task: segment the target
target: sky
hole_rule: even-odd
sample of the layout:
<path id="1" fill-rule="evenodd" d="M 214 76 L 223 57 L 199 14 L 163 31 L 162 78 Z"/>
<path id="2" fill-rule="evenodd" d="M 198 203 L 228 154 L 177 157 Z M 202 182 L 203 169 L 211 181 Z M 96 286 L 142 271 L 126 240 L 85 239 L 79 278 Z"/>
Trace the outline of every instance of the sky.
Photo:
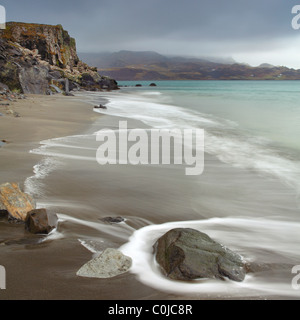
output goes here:
<path id="1" fill-rule="evenodd" d="M 300 69 L 300 29 L 292 28 L 292 19 L 298 22 L 297 13 L 292 13 L 292 8 L 296 5 L 300 5 L 300 0 L 170 0 L 40 0 L 0 0 L 0 4 L 6 8 L 6 20 L 24 22 L 50 24 L 61 24 L 76 40 L 78 52 L 101 52 L 125 50 L 140 51 L 155 51 L 162 54 L 201 57 L 231 57 L 238 62 L 245 63 L 256 66 L 262 63 L 269 63 L 275 65 L 283 65 L 291 68 Z"/>

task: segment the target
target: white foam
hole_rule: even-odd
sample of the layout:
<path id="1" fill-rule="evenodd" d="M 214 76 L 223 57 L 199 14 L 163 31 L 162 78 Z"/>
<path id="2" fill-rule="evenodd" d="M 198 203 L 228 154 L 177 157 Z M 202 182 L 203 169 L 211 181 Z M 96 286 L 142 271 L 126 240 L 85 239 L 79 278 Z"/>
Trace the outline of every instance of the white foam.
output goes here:
<path id="1" fill-rule="evenodd" d="M 269 147 L 270 141 L 263 137 L 258 137 L 248 136 L 243 133 L 238 131 L 238 124 L 233 121 L 219 118 L 193 110 L 168 104 L 159 103 L 163 100 L 164 94 L 148 96 L 146 91 L 144 95 L 142 91 L 137 94 L 107 94 L 106 96 L 109 100 L 106 112 L 108 114 L 131 118 L 139 120 L 152 127 L 159 128 L 181 128 L 192 127 L 205 129 L 205 152 L 209 153 L 216 156 L 221 161 L 240 168 L 255 170 L 260 173 L 277 178 L 282 182 L 291 187 L 295 190 L 296 194 L 300 194 L 300 162 L 288 158 L 279 154 L 276 149 Z"/>
<path id="2" fill-rule="evenodd" d="M 45 157 L 36 165 L 33 168 L 34 175 L 31 176 L 26 179 L 24 185 L 25 192 L 37 198 L 43 194 L 43 189 L 42 191 L 43 185 L 42 180 L 46 177 L 53 171 L 62 166 L 63 166 L 63 163 L 52 157 Z"/>
<path id="3" fill-rule="evenodd" d="M 100 222 L 89 221 L 73 217 L 63 214 L 59 213 L 61 214 L 58 214 L 59 222 L 63 223 L 67 221 L 94 229 L 98 231 L 102 234 L 107 234 L 112 236 L 116 238 L 119 238 L 126 241 L 131 234 L 132 232 L 132 227 L 131 227 L 124 223 L 120 223 L 116 225 L 110 225 L 104 224 L 99 221 Z"/>
<path id="4" fill-rule="evenodd" d="M 179 227 L 192 228 L 208 233 L 212 238 L 225 245 L 231 249 L 243 255 L 246 260 L 250 260 L 254 257 L 250 249 L 257 248 L 261 248 L 265 250 L 271 250 L 283 255 L 300 258 L 298 249 L 299 245 L 299 239 L 298 235 L 300 228 L 300 223 L 279 221 L 270 219 L 248 218 L 214 218 L 206 220 L 170 222 L 164 224 L 147 226 L 134 232 L 127 243 L 120 248 L 123 254 L 130 256 L 133 261 L 131 272 L 135 274 L 142 283 L 161 291 L 179 294 L 195 295 L 196 294 L 206 295 L 210 294 L 234 297 L 235 296 L 247 296 L 263 294 L 278 295 L 297 296 L 299 293 L 292 289 L 289 280 L 285 283 L 279 280 L 272 283 L 267 279 L 248 274 L 243 282 L 240 283 L 228 280 L 224 281 L 212 280 L 204 279 L 191 282 L 175 281 L 170 280 L 162 275 L 155 261 L 152 246 L 158 238 L 170 229 Z"/>

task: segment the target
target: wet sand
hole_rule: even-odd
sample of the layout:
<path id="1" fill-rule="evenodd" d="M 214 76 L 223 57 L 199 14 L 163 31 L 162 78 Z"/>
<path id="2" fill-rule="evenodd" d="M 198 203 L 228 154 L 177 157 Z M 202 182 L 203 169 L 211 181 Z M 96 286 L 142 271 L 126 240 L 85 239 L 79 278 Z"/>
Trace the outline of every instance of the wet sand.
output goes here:
<path id="1" fill-rule="evenodd" d="M 188 295 L 161 290 L 156 286 L 146 285 L 130 272 L 111 279 L 89 279 L 76 276 L 78 269 L 93 257 L 92 252 L 82 245 L 78 239 L 89 241 L 103 250 L 108 247 L 118 248 L 127 242 L 133 230 L 151 224 L 160 224 L 172 221 L 195 220 L 218 217 L 226 223 L 226 217 L 231 217 L 236 223 L 241 215 L 252 217 L 236 227 L 213 224 L 208 233 L 213 235 L 231 248 L 268 262 L 296 264 L 298 260 L 278 255 L 273 248 L 272 238 L 274 230 L 267 225 L 263 232 L 253 236 L 251 221 L 257 222 L 262 217 L 282 216 L 282 211 L 290 210 L 292 216 L 298 216 L 298 209 L 292 192 L 276 181 L 255 175 L 251 172 L 243 171 L 222 163 L 211 156 L 205 158 L 205 173 L 200 177 L 185 177 L 182 170 L 177 170 L 172 166 L 165 168 L 146 166 L 99 166 L 95 160 L 95 149 L 91 148 L 91 156 L 94 160 L 63 159 L 68 165 L 57 169 L 43 180 L 45 194 L 37 199 L 39 205 L 48 207 L 61 218 L 57 233 L 64 236 L 42 242 L 40 236 L 27 234 L 22 225 L 9 224 L 5 219 L 0 220 L 0 265 L 5 266 L 7 274 L 6 290 L 0 290 L 0 300 L 140 300 L 245 299 L 288 298 L 272 289 L 271 294 L 266 295 L 255 292 L 244 295 L 237 295 L 200 292 Z M 94 132 L 103 128 L 117 128 L 121 118 L 94 113 L 92 106 L 77 98 L 58 96 L 50 97 L 30 96 L 27 100 L 15 102 L 11 107 L 21 114 L 20 119 L 9 116 L 0 117 L 0 138 L 9 141 L 0 151 L 1 183 L 15 181 L 22 185 L 27 177 L 33 176 L 33 168 L 45 155 L 29 153 L 29 151 L 40 146 L 41 140 L 82 134 L 86 132 Z M 120 216 L 127 218 L 126 225 L 116 227 L 104 224 L 100 221 L 104 216 Z M 273 272 L 266 277 L 267 281 L 282 277 L 284 282 L 290 285 L 290 267 L 277 274 Z M 88 150 L 67 148 L 69 153 L 74 152 L 73 156 L 89 155 Z M 138 121 L 126 119 L 130 127 L 146 127 Z M 255 236 L 261 236 L 266 245 L 266 249 L 260 247 Z M 96 144 L 93 136 L 91 141 L 87 140 L 84 146 L 91 147 Z M 295 241 L 291 239 L 285 239 L 287 248 Z M 270 230 L 270 238 L 264 234 Z M 67 140 L 63 143 L 75 143 Z M 263 227 L 269 220 L 263 221 Z M 67 150 L 60 150 L 63 154 Z"/>
<path id="2" fill-rule="evenodd" d="M 0 112 L 5 115 L 0 117 L 0 139 L 7 141 L 6 145 L 0 150 L 1 181 L 16 181 L 21 182 L 32 173 L 32 168 L 37 161 L 37 157 L 28 152 L 33 148 L 38 146 L 41 140 L 53 138 L 79 133 L 90 127 L 93 121 L 100 116 L 94 114 L 92 106 L 75 97 L 68 97 L 61 95 L 50 96 L 28 95 L 26 99 L 14 102 L 10 102 L 10 106 L 0 106 Z M 20 117 L 15 117 L 7 111 L 9 109 L 19 113 Z"/>
<path id="3" fill-rule="evenodd" d="M 23 224 L 10 224 L 4 219 L 0 218 L 0 264 L 6 268 L 6 290 L 0 290 L 0 300 L 58 300 L 81 299 L 85 300 L 138 299 L 154 299 L 177 298 L 174 296 L 161 293 L 139 283 L 132 274 L 126 274 L 112 279 L 90 279 L 77 277 L 76 273 L 83 264 L 92 258 L 91 252 L 81 245 L 76 238 L 71 238 L 39 243 L 43 237 L 32 235 L 25 231 Z M 33 167 L 41 159 L 40 155 L 29 153 L 33 148 L 37 148 L 42 140 L 78 134 L 88 131 L 93 131 L 93 124 L 102 117 L 99 113 L 95 113 L 92 106 L 75 97 L 66 97 L 61 95 L 49 96 L 28 95 L 27 99 L 14 102 L 8 107 L 21 115 L 17 118 L 10 114 L 6 114 L 7 107 L 1 106 L 0 112 L 5 115 L 0 117 L 0 139 L 8 141 L 0 150 L 0 164 L 1 172 L 0 183 L 11 182 L 18 182 L 22 188 L 26 178 L 33 174 Z M 126 287 L 126 298 L 122 288 Z M 108 121 L 103 121 L 104 126 Z M 61 188 L 57 186 L 61 193 Z"/>

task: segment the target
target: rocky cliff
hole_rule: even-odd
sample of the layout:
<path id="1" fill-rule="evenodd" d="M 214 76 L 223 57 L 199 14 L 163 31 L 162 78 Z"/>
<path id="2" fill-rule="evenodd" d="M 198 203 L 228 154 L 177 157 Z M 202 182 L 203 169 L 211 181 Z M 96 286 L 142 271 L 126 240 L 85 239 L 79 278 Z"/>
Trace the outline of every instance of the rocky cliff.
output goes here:
<path id="1" fill-rule="evenodd" d="M 118 88 L 116 81 L 108 77 L 103 77 L 97 72 L 97 68 L 94 68 L 79 60 L 76 50 L 76 43 L 63 28 L 61 25 L 54 26 L 50 25 L 33 24 L 14 22 L 8 22 L 5 30 L 0 30 L 0 82 L 6 84 L 10 89 L 24 93 L 45 94 L 62 91 L 68 94 L 72 90 L 81 88 L 87 90 L 113 90 Z"/>

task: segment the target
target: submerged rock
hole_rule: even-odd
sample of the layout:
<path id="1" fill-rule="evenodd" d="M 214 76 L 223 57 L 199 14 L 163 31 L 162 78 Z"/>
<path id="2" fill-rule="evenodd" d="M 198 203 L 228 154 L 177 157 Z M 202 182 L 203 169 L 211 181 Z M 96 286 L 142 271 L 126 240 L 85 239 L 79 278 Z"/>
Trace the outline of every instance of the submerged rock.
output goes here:
<path id="1" fill-rule="evenodd" d="M 30 232 L 34 234 L 48 234 L 53 228 L 54 230 L 54 226 L 49 224 L 48 215 L 46 209 L 36 209 L 27 213 L 27 216 L 25 220 L 25 229 Z"/>
<path id="2" fill-rule="evenodd" d="M 104 278 L 110 278 L 122 274 L 126 272 L 131 268 L 132 262 L 131 258 L 122 254 L 118 249 L 108 248 L 99 256 L 91 260 L 81 267 L 76 274 L 81 277 Z"/>
<path id="3" fill-rule="evenodd" d="M 100 220 L 107 223 L 120 223 L 124 221 L 125 219 L 123 217 L 119 216 L 117 217 L 105 217 L 101 219 Z"/>
<path id="4" fill-rule="evenodd" d="M 101 104 L 97 106 L 95 106 L 93 107 L 97 109 L 98 108 L 103 109 L 107 109 L 107 107 Z"/>
<path id="5" fill-rule="evenodd" d="M 237 254 L 213 240 L 206 234 L 196 230 L 188 228 L 177 228 L 171 230 L 157 240 L 154 246 L 156 253 L 156 259 L 165 275 L 171 279 L 178 280 L 190 280 L 200 278 L 210 278 L 223 279 L 227 277 L 232 280 L 237 281 L 243 281 L 246 273 L 245 266 L 240 255 Z"/>
<path id="6" fill-rule="evenodd" d="M 5 210 L 9 213 L 9 218 L 18 220 L 25 221 L 28 212 L 35 209 L 35 203 L 31 196 L 21 191 L 19 185 L 16 183 L 7 183 L 0 185 L 0 207 L 2 211 Z"/>

